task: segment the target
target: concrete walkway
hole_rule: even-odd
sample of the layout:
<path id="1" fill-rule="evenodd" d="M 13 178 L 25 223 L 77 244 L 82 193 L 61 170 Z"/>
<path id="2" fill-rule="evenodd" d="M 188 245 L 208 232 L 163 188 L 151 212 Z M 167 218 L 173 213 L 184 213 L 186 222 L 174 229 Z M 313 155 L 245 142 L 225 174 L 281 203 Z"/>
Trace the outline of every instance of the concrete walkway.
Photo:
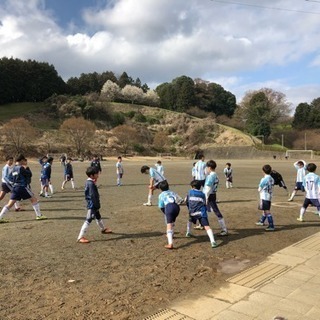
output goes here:
<path id="1" fill-rule="evenodd" d="M 240 273 L 226 280 L 225 284 L 217 290 L 200 297 L 172 304 L 168 309 L 161 310 L 155 314 L 143 319 L 147 320 L 248 320 L 316 320 L 320 320 L 320 232 L 269 256 L 263 263 L 262 263 Z"/>

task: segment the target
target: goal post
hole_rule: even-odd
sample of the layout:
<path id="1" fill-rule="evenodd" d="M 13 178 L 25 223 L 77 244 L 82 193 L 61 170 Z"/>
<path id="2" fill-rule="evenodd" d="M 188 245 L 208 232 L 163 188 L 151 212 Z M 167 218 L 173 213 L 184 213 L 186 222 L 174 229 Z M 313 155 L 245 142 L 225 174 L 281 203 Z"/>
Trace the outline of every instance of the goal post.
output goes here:
<path id="1" fill-rule="evenodd" d="M 292 158 L 293 155 L 296 159 L 297 158 L 305 156 L 309 156 L 311 158 L 309 159 L 314 159 L 314 151 L 312 150 L 286 150 L 286 154 L 285 154 L 287 158 Z"/>

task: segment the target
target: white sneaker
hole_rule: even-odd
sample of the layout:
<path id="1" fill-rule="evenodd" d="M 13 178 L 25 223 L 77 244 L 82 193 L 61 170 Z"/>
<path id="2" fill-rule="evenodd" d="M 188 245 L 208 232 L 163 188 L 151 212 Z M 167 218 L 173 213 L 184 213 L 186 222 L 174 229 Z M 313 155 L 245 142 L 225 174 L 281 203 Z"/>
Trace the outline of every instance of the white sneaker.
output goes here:
<path id="1" fill-rule="evenodd" d="M 299 217 L 298 219 L 297 217 L 297 221 L 304 222 L 304 219 Z"/>
<path id="2" fill-rule="evenodd" d="M 148 202 L 147 203 L 143 203 L 144 206 L 152 206 L 152 203 Z"/>

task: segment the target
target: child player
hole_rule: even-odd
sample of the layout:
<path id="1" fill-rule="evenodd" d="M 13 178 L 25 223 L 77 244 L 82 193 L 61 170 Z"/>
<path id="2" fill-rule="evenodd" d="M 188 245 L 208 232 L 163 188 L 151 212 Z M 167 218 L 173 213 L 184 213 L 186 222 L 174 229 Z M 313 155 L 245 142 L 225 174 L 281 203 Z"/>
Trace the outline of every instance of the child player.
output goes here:
<path id="1" fill-rule="evenodd" d="M 203 190 L 204 193 L 206 197 L 206 201 L 208 210 L 209 212 L 209 210 L 214 212 L 218 219 L 219 224 L 221 228 L 220 236 L 227 236 L 228 232 L 225 223 L 222 213 L 220 211 L 216 202 L 216 195 L 219 182 L 219 180 L 215 170 L 217 166 L 216 162 L 213 160 L 209 160 L 206 164 L 208 174 L 206 178 L 205 183 Z"/>
<path id="2" fill-rule="evenodd" d="M 196 224 L 198 220 L 202 226 L 204 226 L 210 240 L 211 246 L 213 248 L 215 248 L 219 245 L 215 241 L 213 232 L 209 225 L 207 213 L 206 200 L 205 194 L 201 190 L 200 192 L 201 186 L 201 182 L 197 180 L 193 180 L 190 184 L 192 188 L 188 193 L 186 200 L 186 204 L 188 208 L 189 214 L 189 220 L 187 224 L 187 228 L 186 237 L 192 237 L 191 230 L 191 223 Z"/>
<path id="3" fill-rule="evenodd" d="M 72 189 L 75 190 L 75 188 L 73 176 L 73 170 L 72 163 L 71 165 L 72 159 L 69 157 L 68 157 L 65 164 L 64 173 L 64 181 L 63 181 L 61 189 L 64 190 L 65 185 L 69 180 L 71 183 Z"/>
<path id="4" fill-rule="evenodd" d="M 306 163 L 304 160 L 300 160 L 294 163 L 294 167 L 296 168 L 297 172 L 296 182 L 295 187 L 292 193 L 290 198 L 287 200 L 292 202 L 298 190 L 300 190 L 303 192 L 305 191 L 303 185 L 302 186 L 303 179 L 306 174 Z"/>
<path id="5" fill-rule="evenodd" d="M 228 189 L 233 187 L 232 182 L 233 184 L 233 171 L 231 165 L 231 163 L 226 163 L 226 167 L 224 168 L 224 172 L 223 170 L 226 180 L 226 188 Z"/>
<path id="6" fill-rule="evenodd" d="M 274 180 L 274 185 L 278 185 L 280 187 L 284 188 L 284 189 L 290 197 L 290 192 L 288 190 L 283 178 L 281 174 L 275 170 L 271 170 L 270 176 L 271 174 L 271 176 Z"/>
<path id="7" fill-rule="evenodd" d="M 319 200 L 320 194 L 320 178 L 315 172 L 317 168 L 317 167 L 314 163 L 310 163 L 307 165 L 307 169 L 309 173 L 304 177 L 303 182 L 303 186 L 305 190 L 306 194 L 304 202 L 300 210 L 300 214 L 299 218 L 297 218 L 298 221 L 303 222 L 304 220 L 304 215 L 309 205 L 313 205 L 317 208 L 317 212 L 315 213 L 319 215 L 320 218 L 320 204 Z"/>
<path id="8" fill-rule="evenodd" d="M 121 186 L 122 185 L 121 180 L 123 176 L 124 172 L 122 161 L 122 157 L 120 156 L 118 156 L 118 160 L 116 164 L 117 183 L 117 186 Z"/>
<path id="9" fill-rule="evenodd" d="M 48 157 L 46 155 L 39 160 L 39 162 L 42 168 L 41 169 L 41 174 L 40 178 L 41 184 L 41 190 L 39 195 L 42 196 L 49 198 L 51 197 L 48 193 L 49 185 L 49 181 L 51 177 L 51 165 L 48 161 Z"/>
<path id="10" fill-rule="evenodd" d="M 166 178 L 158 172 L 155 168 L 151 168 L 148 166 L 145 165 L 141 167 L 141 173 L 144 174 L 148 174 L 150 175 L 149 190 L 148 197 L 148 201 L 142 205 L 146 206 L 152 206 L 152 199 L 154 190 L 159 188 L 159 183 L 162 181 L 166 180 Z"/>
<path id="11" fill-rule="evenodd" d="M 264 176 L 261 180 L 259 184 L 258 191 L 260 194 L 260 203 L 258 209 L 263 211 L 263 213 L 260 219 L 256 224 L 256 225 L 261 226 L 263 226 L 266 219 L 268 220 L 268 227 L 264 230 L 269 231 L 274 231 L 275 229 L 272 215 L 270 211 L 271 206 L 272 192 L 274 181 L 270 174 L 272 169 L 270 165 L 264 165 L 262 169 L 263 173 L 264 171 Z"/>
<path id="12" fill-rule="evenodd" d="M 100 214 L 100 198 L 97 186 L 96 187 L 96 182 L 99 176 L 98 168 L 94 167 L 88 167 L 86 171 L 87 178 L 85 186 L 85 198 L 87 202 L 87 213 L 86 220 L 83 224 L 80 231 L 77 241 L 80 243 L 87 243 L 91 242 L 85 237 L 85 235 L 93 219 L 95 219 L 97 224 L 100 229 L 102 234 L 107 234 L 112 233 L 111 229 L 105 227 Z"/>
<path id="13" fill-rule="evenodd" d="M 180 209 L 179 205 L 177 203 L 178 196 L 173 191 L 169 190 L 168 182 L 165 180 L 159 183 L 159 187 L 162 192 L 160 193 L 158 201 L 158 206 L 165 215 L 165 219 L 167 227 L 167 234 L 168 244 L 164 247 L 168 249 L 173 249 L 173 244 L 174 226 L 177 216 L 179 215 Z"/>
<path id="14" fill-rule="evenodd" d="M 12 190 L 10 199 L 8 203 L 2 209 L 0 213 L 0 223 L 9 222 L 3 218 L 7 212 L 8 213 L 10 209 L 15 203 L 16 201 L 29 199 L 31 203 L 36 214 L 36 220 L 42 220 L 47 219 L 40 211 L 40 209 L 38 201 L 35 197 L 30 188 L 32 174 L 30 170 L 27 166 L 27 159 L 23 155 L 19 155 L 16 160 L 16 164 L 13 168 L 11 173 L 9 177 L 9 181 L 12 186 Z"/>
<path id="15" fill-rule="evenodd" d="M 13 167 L 13 157 L 9 156 L 7 157 L 6 158 L 6 165 L 3 167 L 2 172 L 2 181 L 0 195 L 0 200 L 2 200 L 5 196 L 6 194 L 11 192 L 12 190 L 12 186 L 9 181 L 9 177 L 12 171 Z M 20 201 L 16 201 L 14 205 L 15 206 L 15 210 L 16 212 L 21 211 L 25 211 L 25 209 L 21 208 L 19 202 Z"/>
<path id="16" fill-rule="evenodd" d="M 99 158 L 97 154 L 96 154 L 92 156 L 94 157 L 93 158 L 92 161 L 90 165 L 92 167 L 96 167 L 98 170 L 100 175 L 102 171 L 102 170 Z"/>

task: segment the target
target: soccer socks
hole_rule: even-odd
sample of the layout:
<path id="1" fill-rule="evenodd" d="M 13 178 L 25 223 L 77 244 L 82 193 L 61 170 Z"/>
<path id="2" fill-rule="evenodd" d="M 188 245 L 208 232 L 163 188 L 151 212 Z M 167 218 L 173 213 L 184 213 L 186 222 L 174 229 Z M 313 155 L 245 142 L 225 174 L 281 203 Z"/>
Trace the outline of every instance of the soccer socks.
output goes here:
<path id="1" fill-rule="evenodd" d="M 0 213 L 0 220 L 3 219 L 4 215 L 9 211 L 9 208 L 5 205 L 2 209 Z"/>
<path id="2" fill-rule="evenodd" d="M 73 180 L 71 180 L 71 184 L 73 189 L 75 189 L 75 185 Z"/>
<path id="3" fill-rule="evenodd" d="M 15 209 L 20 209 L 19 201 L 18 201 L 14 203 Z"/>
<path id="4" fill-rule="evenodd" d="M 54 192 L 53 185 L 51 184 L 49 184 L 49 188 L 52 195 Z"/>
<path id="5" fill-rule="evenodd" d="M 85 221 L 82 226 L 78 237 L 78 240 L 82 238 L 82 236 L 83 238 L 88 229 L 90 224 L 88 221 Z"/>
<path id="6" fill-rule="evenodd" d="M 34 204 L 32 204 L 32 205 L 37 217 L 42 216 L 42 213 L 40 211 L 40 207 L 38 202 Z"/>
<path id="7" fill-rule="evenodd" d="M 171 245 L 173 244 L 173 230 L 167 230 L 167 234 L 168 244 Z"/>
<path id="8" fill-rule="evenodd" d="M 268 223 L 270 228 L 274 228 L 274 224 L 272 214 L 271 213 L 267 215 L 267 217 Z"/>
<path id="9" fill-rule="evenodd" d="M 260 219 L 259 221 L 262 223 L 264 223 L 267 217 L 267 216 L 263 214 Z"/>
<path id="10" fill-rule="evenodd" d="M 300 212 L 300 217 L 298 217 L 302 220 L 303 220 L 305 212 L 306 212 L 306 209 L 303 207 L 301 207 Z"/>
<path id="11" fill-rule="evenodd" d="M 148 195 L 148 201 L 146 202 L 151 203 L 152 203 L 152 195 Z"/>
<path id="12" fill-rule="evenodd" d="M 222 219 L 218 219 L 219 224 L 220 226 L 223 231 L 227 232 L 227 229 L 225 223 L 224 218 L 220 218 Z"/>
<path id="13" fill-rule="evenodd" d="M 105 228 L 104 224 L 101 218 L 99 221 L 97 218 L 96 221 L 96 222 L 99 227 L 101 230 L 102 232 Z"/>
<path id="14" fill-rule="evenodd" d="M 210 241 L 210 243 L 216 242 L 215 241 L 212 229 L 210 229 L 206 230 L 206 231 L 209 237 Z"/>
<path id="15" fill-rule="evenodd" d="M 187 233 L 190 233 L 191 235 L 191 228 L 192 222 L 189 222 L 188 220 L 187 225 Z"/>

